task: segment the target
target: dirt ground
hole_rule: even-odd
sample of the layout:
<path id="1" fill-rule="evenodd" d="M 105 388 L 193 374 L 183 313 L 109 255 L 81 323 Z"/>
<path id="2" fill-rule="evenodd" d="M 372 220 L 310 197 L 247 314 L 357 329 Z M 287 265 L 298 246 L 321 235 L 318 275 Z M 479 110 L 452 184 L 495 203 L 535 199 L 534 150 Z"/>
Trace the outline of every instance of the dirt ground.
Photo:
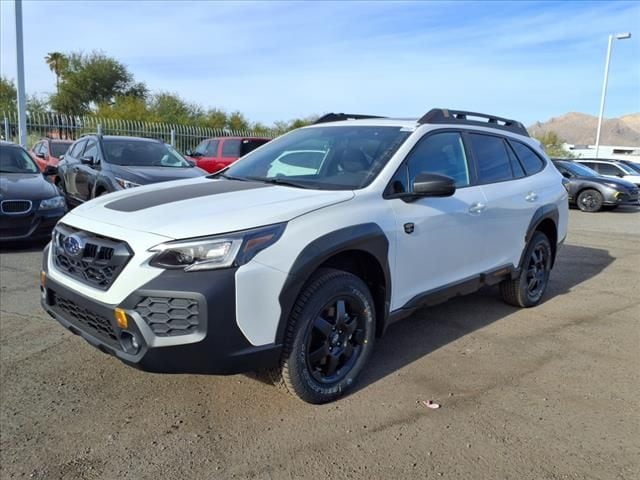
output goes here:
<path id="1" fill-rule="evenodd" d="M 224 377 L 157 375 L 139 372 L 102 353 L 66 331 L 42 311 L 39 305 L 38 276 L 42 246 L 3 249 L 0 261 L 1 312 L 0 327 L 0 478 L 103 479 L 298 479 L 344 478 L 579 479 L 640 479 L 640 209 L 628 208 L 594 215 L 571 210 L 569 238 L 560 253 L 544 303 L 535 309 L 518 310 L 500 302 L 495 287 L 421 312 L 391 327 L 378 346 L 354 393 L 328 406 L 308 406 L 252 376 Z M 438 411 L 427 408 L 421 402 L 432 398 L 443 405 Z"/>

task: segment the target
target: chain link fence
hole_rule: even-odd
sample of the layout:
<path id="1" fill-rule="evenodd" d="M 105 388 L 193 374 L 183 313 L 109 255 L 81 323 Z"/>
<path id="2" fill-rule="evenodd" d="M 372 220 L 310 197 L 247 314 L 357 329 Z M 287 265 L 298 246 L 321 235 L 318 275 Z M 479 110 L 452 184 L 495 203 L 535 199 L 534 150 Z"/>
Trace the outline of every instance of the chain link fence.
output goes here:
<path id="1" fill-rule="evenodd" d="M 160 139 L 170 144 L 183 153 L 196 147 L 199 142 L 207 138 L 225 136 L 261 137 L 273 138 L 281 132 L 274 131 L 261 131 L 217 129 L 192 125 L 160 123 L 102 118 L 94 116 L 76 116 L 60 114 L 50 112 L 40 113 L 28 112 L 26 125 L 29 149 L 35 142 L 44 137 L 74 140 L 87 133 L 100 133 L 107 135 L 133 136 Z M 3 112 L 0 116 L 0 138 L 18 143 L 18 112 Z"/>

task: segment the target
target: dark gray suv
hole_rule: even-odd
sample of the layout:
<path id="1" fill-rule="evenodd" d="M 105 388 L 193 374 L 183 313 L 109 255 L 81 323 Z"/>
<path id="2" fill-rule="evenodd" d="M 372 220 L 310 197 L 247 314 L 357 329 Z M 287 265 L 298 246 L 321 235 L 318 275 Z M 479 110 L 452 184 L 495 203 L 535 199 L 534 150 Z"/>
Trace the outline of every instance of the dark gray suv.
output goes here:
<path id="1" fill-rule="evenodd" d="M 71 146 L 58 167 L 59 171 L 60 187 L 70 205 L 76 205 L 101 195 L 115 191 L 152 183 L 203 176 L 207 173 L 193 164 L 170 146 L 158 140 L 135 137 L 88 135 L 79 139 Z"/>
<path id="2" fill-rule="evenodd" d="M 563 176 L 569 179 L 568 191 L 570 204 L 576 205 L 581 210 L 587 212 L 596 212 L 604 208 L 612 209 L 622 205 L 638 205 L 638 187 L 628 181 L 601 176 L 593 170 L 579 163 L 563 160 L 554 160 L 553 163 Z"/>

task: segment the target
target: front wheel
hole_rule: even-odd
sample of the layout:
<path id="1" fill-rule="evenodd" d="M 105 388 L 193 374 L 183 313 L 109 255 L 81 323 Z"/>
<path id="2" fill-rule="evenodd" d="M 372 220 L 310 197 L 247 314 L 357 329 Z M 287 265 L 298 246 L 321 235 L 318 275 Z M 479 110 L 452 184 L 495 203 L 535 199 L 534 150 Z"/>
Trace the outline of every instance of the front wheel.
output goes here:
<path id="1" fill-rule="evenodd" d="M 579 194 L 577 198 L 577 205 L 580 210 L 584 212 L 595 212 L 599 211 L 602 207 L 603 201 L 603 196 L 597 190 L 591 189 L 586 189 Z"/>
<path id="2" fill-rule="evenodd" d="M 340 270 L 324 269 L 317 272 L 302 290 L 294 306 L 287 330 L 279 378 L 289 392 L 306 402 L 317 404 L 329 402 L 339 398 L 354 382 L 371 353 L 375 335 L 375 309 L 373 299 L 365 283 L 355 275 Z"/>
<path id="3" fill-rule="evenodd" d="M 547 287 L 552 263 L 552 252 L 551 245 L 546 235 L 540 231 L 536 231 L 533 236 L 527 247 L 519 276 L 517 278 L 504 280 L 500 285 L 500 290 L 504 301 L 509 304 L 520 307 L 531 307 L 539 304 Z"/>

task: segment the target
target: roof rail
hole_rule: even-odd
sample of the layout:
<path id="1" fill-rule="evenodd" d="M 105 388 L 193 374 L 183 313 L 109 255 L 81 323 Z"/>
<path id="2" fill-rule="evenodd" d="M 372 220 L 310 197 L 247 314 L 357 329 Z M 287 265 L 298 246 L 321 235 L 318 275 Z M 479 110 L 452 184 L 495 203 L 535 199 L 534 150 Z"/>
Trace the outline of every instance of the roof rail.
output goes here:
<path id="1" fill-rule="evenodd" d="M 365 119 L 380 118 L 386 118 L 386 117 L 370 115 L 355 114 L 335 113 L 327 113 L 316 120 L 313 124 L 318 124 L 330 122 L 349 120 Z"/>
<path id="2" fill-rule="evenodd" d="M 102 137 L 102 134 L 98 132 L 86 132 L 88 133 L 84 133 L 78 138 L 82 138 L 88 136 L 95 136 Z"/>
<path id="3" fill-rule="evenodd" d="M 518 121 L 481 113 L 465 111 L 434 108 L 417 121 L 420 124 L 461 124 L 483 126 L 505 130 L 514 133 L 529 137 L 529 134 L 523 124 Z"/>

